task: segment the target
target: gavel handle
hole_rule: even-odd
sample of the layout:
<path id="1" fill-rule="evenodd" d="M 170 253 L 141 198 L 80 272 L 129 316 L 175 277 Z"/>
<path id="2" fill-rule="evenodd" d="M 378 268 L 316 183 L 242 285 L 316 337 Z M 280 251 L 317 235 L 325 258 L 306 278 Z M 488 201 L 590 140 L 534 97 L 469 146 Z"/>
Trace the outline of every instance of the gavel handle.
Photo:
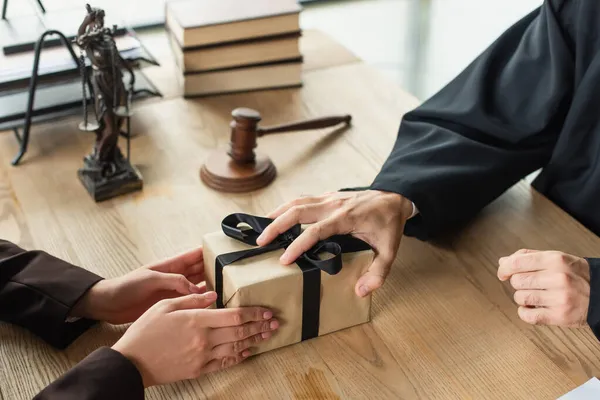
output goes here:
<path id="1" fill-rule="evenodd" d="M 349 124 L 352 117 L 349 115 L 342 116 L 326 117 L 297 122 L 264 128 L 258 128 L 257 133 L 259 137 L 269 134 L 306 130 L 326 128 L 343 123 Z"/>

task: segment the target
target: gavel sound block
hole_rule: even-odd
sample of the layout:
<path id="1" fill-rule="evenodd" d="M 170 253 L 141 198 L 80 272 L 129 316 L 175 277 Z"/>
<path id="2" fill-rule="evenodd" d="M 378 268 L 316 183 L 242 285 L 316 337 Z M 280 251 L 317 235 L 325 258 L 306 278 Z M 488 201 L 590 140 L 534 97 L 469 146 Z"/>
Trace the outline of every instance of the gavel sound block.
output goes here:
<path id="1" fill-rule="evenodd" d="M 257 145 L 257 138 L 269 134 L 325 128 L 334 126 L 342 123 L 349 124 L 351 120 L 351 115 L 320 118 L 265 128 L 258 127 L 261 117 L 258 111 L 247 108 L 237 108 L 232 112 L 231 133 L 230 145 L 228 150 L 217 150 L 211 155 L 201 169 L 200 173 L 202 181 L 210 187 L 222 192 L 249 192 L 266 186 L 272 182 L 276 176 L 276 168 L 268 156 L 254 152 Z"/>

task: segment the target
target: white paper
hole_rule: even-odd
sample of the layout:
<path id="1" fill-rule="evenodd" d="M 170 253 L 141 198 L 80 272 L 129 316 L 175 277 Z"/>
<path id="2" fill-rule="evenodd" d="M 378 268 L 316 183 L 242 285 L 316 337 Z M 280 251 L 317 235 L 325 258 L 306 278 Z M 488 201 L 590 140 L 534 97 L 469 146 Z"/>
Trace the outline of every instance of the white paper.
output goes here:
<path id="1" fill-rule="evenodd" d="M 581 386 L 561 397 L 556 400 L 596 400 L 600 399 L 600 382 L 597 378 L 593 378 Z"/>

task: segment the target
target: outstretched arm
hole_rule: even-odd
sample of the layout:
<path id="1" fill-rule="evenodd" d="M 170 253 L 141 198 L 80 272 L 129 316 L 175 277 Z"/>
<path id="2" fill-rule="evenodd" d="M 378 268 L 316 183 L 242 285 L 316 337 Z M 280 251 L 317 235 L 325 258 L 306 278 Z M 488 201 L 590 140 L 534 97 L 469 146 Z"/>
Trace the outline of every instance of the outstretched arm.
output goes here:
<path id="1" fill-rule="evenodd" d="M 82 36 L 84 35 L 86 31 L 88 26 L 93 23 L 95 19 L 95 15 L 89 4 L 86 4 L 86 9 L 88 13 L 84 19 L 78 30 L 78 36 Z"/>
<path id="2" fill-rule="evenodd" d="M 83 318 L 73 322 L 67 322 L 68 317 L 75 306 L 91 287 L 101 280 L 99 276 L 70 264 L 41 251 L 27 251 L 7 241 L 0 240 L 0 320 L 8 322 L 24 327 L 57 348 L 64 348 L 91 326 L 95 321 Z M 54 382 L 34 398 L 41 400 L 74 400 L 124 398 L 135 400 L 144 398 L 144 388 L 140 374 L 134 364 L 118 352 L 107 348 L 102 348 L 93 353 L 62 377 Z"/>

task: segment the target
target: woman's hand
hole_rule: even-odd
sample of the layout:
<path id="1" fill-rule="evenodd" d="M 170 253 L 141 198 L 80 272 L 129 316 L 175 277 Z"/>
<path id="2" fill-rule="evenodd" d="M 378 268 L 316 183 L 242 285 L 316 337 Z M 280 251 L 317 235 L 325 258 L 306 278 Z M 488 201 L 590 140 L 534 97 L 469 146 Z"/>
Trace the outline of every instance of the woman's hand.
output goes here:
<path id="1" fill-rule="evenodd" d="M 279 325 L 277 320 L 272 319 L 272 312 L 264 308 L 256 307 L 229 309 L 204 309 L 216 301 L 216 292 L 203 293 L 161 301 L 152 307 L 134 323 L 113 347 L 135 364 L 141 374 L 145 387 L 196 378 L 203 374 L 233 366 L 251 355 L 251 347 L 271 337 L 272 333 Z"/>
<path id="2" fill-rule="evenodd" d="M 94 285 L 75 306 L 71 313 L 71 317 L 83 317 L 118 324 L 133 322 L 158 301 L 193 294 L 200 294 L 206 291 L 204 284 L 197 287 L 197 284 L 204 281 L 204 272 L 203 251 L 201 247 L 186 253 L 153 265 L 142 267 L 120 277 L 101 281 Z"/>
<path id="3" fill-rule="evenodd" d="M 275 219 L 257 240 L 258 245 L 263 246 L 271 242 L 280 234 L 285 232 L 297 224 L 312 224 L 288 247 L 281 258 L 281 262 L 287 265 L 293 263 L 300 255 L 314 246 L 317 242 L 338 234 L 350 234 L 368 243 L 375 251 L 375 258 L 368 270 L 356 283 L 355 290 L 357 295 L 363 297 L 382 286 L 395 259 L 403 234 L 405 222 L 413 213 L 412 203 L 399 194 L 369 190 L 367 191 L 329 193 L 321 196 L 299 198 L 280 207 L 268 216 Z"/>

